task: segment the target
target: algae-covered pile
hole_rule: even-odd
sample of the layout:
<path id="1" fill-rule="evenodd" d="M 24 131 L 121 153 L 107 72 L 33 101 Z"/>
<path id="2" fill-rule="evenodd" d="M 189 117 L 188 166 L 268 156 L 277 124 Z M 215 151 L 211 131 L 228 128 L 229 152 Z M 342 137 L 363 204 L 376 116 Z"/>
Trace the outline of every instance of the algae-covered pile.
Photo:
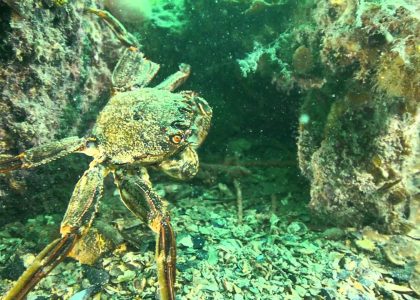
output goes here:
<path id="1" fill-rule="evenodd" d="M 7 299 L 232 299 L 418 299 L 420 295 L 420 6 L 415 0 L 216 0 L 123 0 L 66 0 L 0 0 L 0 294 Z"/>

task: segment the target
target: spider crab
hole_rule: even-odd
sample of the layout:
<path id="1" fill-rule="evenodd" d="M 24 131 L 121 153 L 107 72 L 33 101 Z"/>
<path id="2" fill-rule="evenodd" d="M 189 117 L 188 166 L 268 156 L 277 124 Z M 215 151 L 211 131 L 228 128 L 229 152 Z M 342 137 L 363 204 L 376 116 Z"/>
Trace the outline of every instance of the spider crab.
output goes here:
<path id="1" fill-rule="evenodd" d="M 103 181 L 108 174 L 112 173 L 122 201 L 133 214 L 146 223 L 156 235 L 156 254 L 158 279 L 160 287 L 160 298 L 164 300 L 175 299 L 174 285 L 175 281 L 176 248 L 174 233 L 170 223 L 170 217 L 157 193 L 153 191 L 146 167 L 153 167 L 161 170 L 170 176 L 180 179 L 190 178 L 198 172 L 198 157 L 195 149 L 204 141 L 209 129 L 212 115 L 212 110 L 206 101 L 192 91 L 172 92 L 186 80 L 190 73 L 189 65 L 181 64 L 180 69 L 155 87 L 146 87 L 158 71 L 159 65 L 145 58 L 133 36 L 108 12 L 95 9 L 87 9 L 103 19 L 127 48 L 112 73 L 113 95 L 100 113 L 91 134 L 86 137 L 70 137 L 32 148 L 16 156 L 0 159 L 0 174 L 14 170 L 33 168 L 72 153 L 82 153 L 93 157 L 93 160 L 76 185 L 60 228 L 61 238 L 50 243 L 36 258 L 34 262 L 15 283 L 3 299 L 23 299 L 31 289 L 67 256 L 78 241 L 86 234 L 94 219 L 103 190 Z"/>

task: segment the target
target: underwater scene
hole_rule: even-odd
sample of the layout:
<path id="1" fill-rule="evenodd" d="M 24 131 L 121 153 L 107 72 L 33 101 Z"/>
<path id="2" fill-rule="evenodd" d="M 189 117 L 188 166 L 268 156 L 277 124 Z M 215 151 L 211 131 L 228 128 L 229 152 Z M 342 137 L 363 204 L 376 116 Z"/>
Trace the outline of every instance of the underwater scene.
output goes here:
<path id="1" fill-rule="evenodd" d="M 420 299 L 420 2 L 415 0 L 13 0 L 0 1 L 0 299 L 140 300 L 225 299 L 296 300 L 300 299 L 401 300 Z"/>

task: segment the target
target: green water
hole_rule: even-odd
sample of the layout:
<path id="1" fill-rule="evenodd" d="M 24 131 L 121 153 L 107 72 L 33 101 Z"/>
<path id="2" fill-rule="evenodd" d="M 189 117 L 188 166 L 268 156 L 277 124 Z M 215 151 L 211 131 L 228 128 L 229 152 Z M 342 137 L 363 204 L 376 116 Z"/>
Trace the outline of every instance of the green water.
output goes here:
<path id="1" fill-rule="evenodd" d="M 5 1 L 0 1 L 0 294 L 5 295 L 44 247 L 59 237 L 78 239 L 72 253 L 30 291 L 26 299 L 171 299 L 161 286 L 172 286 L 158 278 L 156 259 L 156 238 L 163 244 L 169 261 L 164 270 L 176 270 L 175 299 L 419 299 L 419 285 L 420 121 L 419 113 L 420 85 L 420 5 L 415 1 L 331 0 L 309 1 L 274 0 L 86 1 Z M 87 12 L 87 8 L 103 9 L 112 15 L 105 16 L 99 11 Z M 169 217 L 176 238 L 170 243 Z M 192 67 L 187 80 L 185 65 L 181 63 Z M 165 232 L 160 240 L 153 231 Z M 176 267 L 172 262 L 176 244 Z"/>

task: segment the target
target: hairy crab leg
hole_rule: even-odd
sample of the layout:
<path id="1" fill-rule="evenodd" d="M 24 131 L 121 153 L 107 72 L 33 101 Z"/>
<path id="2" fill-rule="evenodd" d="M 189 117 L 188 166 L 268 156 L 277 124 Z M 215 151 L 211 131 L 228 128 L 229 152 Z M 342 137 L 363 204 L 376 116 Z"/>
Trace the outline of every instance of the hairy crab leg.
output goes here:
<path id="1" fill-rule="evenodd" d="M 118 62 L 112 74 L 112 84 L 115 91 L 128 91 L 134 88 L 140 88 L 146 86 L 155 76 L 159 70 L 160 66 L 157 64 L 145 58 L 143 53 L 137 50 L 138 49 L 127 48 L 122 56 Z"/>
<path id="2" fill-rule="evenodd" d="M 45 164 L 69 154 L 75 152 L 84 150 L 86 147 L 86 139 L 77 137 L 70 137 L 49 143 L 32 148 L 15 156 L 0 157 L 0 173 L 4 173 L 18 169 L 26 169 L 39 166 L 40 165 Z"/>
<path id="3" fill-rule="evenodd" d="M 179 65 L 179 71 L 171 75 L 158 85 L 156 87 L 157 89 L 173 91 L 185 82 L 188 78 L 191 72 L 191 68 L 190 65 L 183 63 Z"/>
<path id="4" fill-rule="evenodd" d="M 114 171 L 115 182 L 119 190 L 122 201 L 133 214 L 148 224 L 152 231 L 156 233 L 156 258 L 157 262 L 158 278 L 160 289 L 160 300 L 175 300 L 175 295 L 174 286 L 176 278 L 176 248 L 174 232 L 170 223 L 170 219 L 169 215 L 166 211 L 163 203 L 159 196 L 153 191 L 150 183 L 143 173 L 143 175 L 139 174 L 136 170 L 123 170 Z"/>
<path id="5" fill-rule="evenodd" d="M 68 254 L 76 242 L 77 238 L 76 234 L 71 234 L 59 239 L 57 239 L 45 247 L 43 251 L 37 256 L 33 262 L 14 284 L 14 285 L 8 292 L 2 300 L 16 300 L 23 299 L 41 279 L 47 276 Z"/>
<path id="6" fill-rule="evenodd" d="M 128 32 L 118 19 L 115 18 L 112 14 L 107 11 L 94 8 L 86 8 L 87 11 L 96 15 L 103 19 L 111 29 L 116 35 L 121 42 L 128 47 L 133 47 L 138 48 L 141 46 L 140 45 L 137 40 L 132 34 Z"/>
<path id="7" fill-rule="evenodd" d="M 80 238 L 87 230 L 90 226 L 93 220 L 102 194 L 103 186 L 103 180 L 106 173 L 105 168 L 100 165 L 95 165 L 86 171 L 77 183 L 72 195 L 67 211 L 61 224 L 60 230 L 62 237 L 54 241 L 44 248 L 44 250 L 37 256 L 35 260 L 14 284 L 14 285 L 5 296 L 2 300 L 18 300 L 23 299 L 33 288 L 38 282 L 49 274 L 71 251 Z"/>
<path id="8" fill-rule="evenodd" d="M 88 8 L 87 11 L 91 13 L 95 14 L 105 21 L 105 22 L 111 29 L 115 33 L 117 37 L 127 48 L 118 62 L 112 74 L 112 83 L 114 92 L 120 92 L 132 90 L 132 89 L 144 87 L 154 78 L 160 67 L 159 65 L 145 58 L 143 53 L 139 49 L 139 44 L 136 38 L 126 30 L 124 26 L 113 16 L 107 11 L 94 8 Z"/>

